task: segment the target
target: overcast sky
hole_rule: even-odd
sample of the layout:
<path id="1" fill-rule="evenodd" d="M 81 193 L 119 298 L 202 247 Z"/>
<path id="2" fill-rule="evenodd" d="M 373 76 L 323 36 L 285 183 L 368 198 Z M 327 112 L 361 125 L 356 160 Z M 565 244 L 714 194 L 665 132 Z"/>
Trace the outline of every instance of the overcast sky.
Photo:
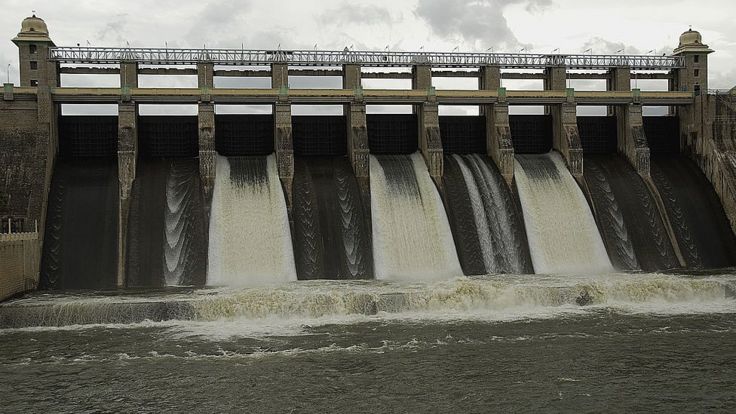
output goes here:
<path id="1" fill-rule="evenodd" d="M 736 26 L 733 22 L 736 6 L 734 0 L 623 0 L 611 1 L 575 0 L 355 0 L 348 1 L 326 0 L 224 0 L 216 1 L 164 0 L 152 1 L 58 0 L 52 1 L 2 0 L 0 58 L 4 70 L 11 63 L 10 80 L 18 83 L 17 50 L 10 40 L 17 34 L 22 20 L 34 10 L 48 25 L 51 37 L 57 45 L 123 46 L 160 47 L 167 42 L 169 47 L 218 47 L 275 48 L 280 44 L 283 49 L 298 48 L 342 49 L 351 45 L 356 49 L 382 50 L 387 46 L 392 50 L 436 50 L 485 51 L 491 47 L 496 51 L 518 52 L 523 48 L 530 52 L 549 53 L 558 48 L 561 53 L 578 53 L 591 47 L 594 53 L 611 53 L 623 48 L 628 53 L 670 53 L 677 44 L 679 35 L 691 25 L 703 34 L 703 41 L 717 52 L 710 56 L 709 74 L 712 88 L 729 88 L 736 84 Z"/>

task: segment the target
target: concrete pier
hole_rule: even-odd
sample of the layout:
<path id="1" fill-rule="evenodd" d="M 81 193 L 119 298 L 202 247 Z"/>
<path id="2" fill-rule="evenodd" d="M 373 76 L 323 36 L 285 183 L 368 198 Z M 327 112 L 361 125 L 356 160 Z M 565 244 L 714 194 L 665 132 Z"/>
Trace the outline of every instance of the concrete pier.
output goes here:
<path id="1" fill-rule="evenodd" d="M 137 120 L 138 114 L 137 105 L 133 102 L 118 104 L 118 150 L 117 154 L 118 166 L 119 198 L 118 227 L 118 264 L 117 285 L 121 287 L 125 286 L 127 233 L 133 183 L 136 176 L 136 168 L 138 156 L 138 135 Z"/>

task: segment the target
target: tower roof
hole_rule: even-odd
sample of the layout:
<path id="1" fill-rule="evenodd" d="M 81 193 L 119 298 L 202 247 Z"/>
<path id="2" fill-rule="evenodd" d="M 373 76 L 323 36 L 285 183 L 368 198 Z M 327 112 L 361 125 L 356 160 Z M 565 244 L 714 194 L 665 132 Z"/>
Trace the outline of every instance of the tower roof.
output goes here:
<path id="1" fill-rule="evenodd" d="M 53 41 L 50 39 L 47 26 L 43 19 L 40 18 L 35 15 L 25 18 L 22 22 L 20 31 L 15 38 L 11 40 L 18 45 L 18 42 L 47 42 L 53 45 Z"/>
<path id="2" fill-rule="evenodd" d="M 709 53 L 714 52 L 708 46 L 702 42 L 702 35 L 698 31 L 692 30 L 691 28 L 685 32 L 680 35 L 678 47 L 674 51 L 674 55 L 680 54 L 684 52 L 690 52 Z"/>

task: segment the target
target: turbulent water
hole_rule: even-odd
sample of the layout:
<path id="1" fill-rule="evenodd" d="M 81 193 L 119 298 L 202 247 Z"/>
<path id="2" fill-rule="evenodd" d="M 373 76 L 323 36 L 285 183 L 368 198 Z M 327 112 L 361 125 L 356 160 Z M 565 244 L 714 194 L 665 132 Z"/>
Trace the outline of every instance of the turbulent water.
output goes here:
<path id="1" fill-rule="evenodd" d="M 712 186 L 694 162 L 683 156 L 658 156 L 651 159 L 651 176 L 662 198 L 668 216 L 684 259 L 688 268 L 716 268 L 736 265 L 736 242 L 720 201 Z"/>
<path id="2" fill-rule="evenodd" d="M 514 275 L 455 279 L 431 283 L 400 284 L 376 281 L 308 281 L 271 287 L 140 293 L 123 296 L 37 294 L 0 305 L 0 399 L 8 412 L 159 411 L 215 412 L 344 412 L 631 411 L 732 412 L 736 407 L 736 350 L 723 344 L 736 342 L 736 277 L 732 273 L 692 276 L 654 274 L 583 276 Z M 576 303 L 582 292 L 588 292 L 591 304 L 581 307 Z"/>
<path id="3" fill-rule="evenodd" d="M 370 156 L 370 176 L 373 246 L 376 278 L 386 280 L 423 280 L 442 279 L 462 275 L 446 214 L 437 190 L 430 177 L 423 159 L 420 155 L 392 155 Z"/>
<path id="4" fill-rule="evenodd" d="M 207 284 L 213 286 L 247 286 L 277 283 L 296 279 L 290 229 L 285 201 L 277 171 L 275 157 L 271 155 L 267 157 L 217 157 L 216 178 L 211 209 Z"/>
<path id="5" fill-rule="evenodd" d="M 128 286 L 144 286 L 148 287 L 190 285 L 204 285 L 206 276 L 206 260 L 207 256 L 204 205 L 197 161 L 193 159 L 144 159 L 139 161 L 137 174 L 133 187 L 128 225 L 128 241 L 126 255 L 126 282 Z"/>
<path id="6" fill-rule="evenodd" d="M 626 160 L 619 155 L 585 156 L 585 178 L 589 188 L 600 226 L 612 263 L 618 270 L 635 270 L 642 269 L 648 271 L 671 269 L 680 267 L 679 263 L 655 202 L 646 184 Z"/>
<path id="7" fill-rule="evenodd" d="M 517 155 L 516 162 L 515 176 L 523 211 L 524 220 L 534 269 L 538 273 L 587 273 L 606 273 L 613 269 L 588 204 L 581 190 L 568 170 L 559 154 L 553 152 L 548 154 L 536 155 Z"/>
<path id="8" fill-rule="evenodd" d="M 117 163 L 113 160 L 86 159 L 73 161 L 59 160 L 55 168 L 50 190 L 44 243 L 41 263 L 40 286 L 46 289 L 94 289 L 109 288 L 116 285 L 118 246 L 118 210 L 119 206 L 117 168 Z"/>
<path id="9" fill-rule="evenodd" d="M 347 157 L 300 157 L 295 160 L 295 169 L 293 199 L 294 245 L 297 275 L 299 279 L 373 279 L 373 268 L 370 219 L 368 206 L 364 206 L 362 193 Z"/>
<path id="10" fill-rule="evenodd" d="M 445 158 L 444 183 L 448 208 L 448 215 L 463 272 L 468 275 L 477 275 L 489 273 L 533 273 L 527 242 L 520 211 L 514 198 L 503 178 L 487 156 L 454 154 Z"/>

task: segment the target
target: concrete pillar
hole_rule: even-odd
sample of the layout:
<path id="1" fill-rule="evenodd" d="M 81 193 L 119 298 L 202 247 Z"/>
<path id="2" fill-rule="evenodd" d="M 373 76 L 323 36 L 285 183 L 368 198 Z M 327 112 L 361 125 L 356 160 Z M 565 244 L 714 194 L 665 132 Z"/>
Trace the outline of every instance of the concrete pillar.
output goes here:
<path id="1" fill-rule="evenodd" d="M 198 134 L 199 156 L 199 166 L 200 176 L 207 215 L 209 218 L 209 208 L 212 197 L 216 173 L 215 126 L 215 115 L 214 104 L 211 102 L 200 102 L 198 106 Z"/>
<path id="2" fill-rule="evenodd" d="M 631 73 L 629 67 L 616 67 L 609 70 L 607 79 L 606 79 L 608 91 L 631 91 Z M 608 115 L 610 116 L 614 115 L 619 116 L 616 112 L 616 106 L 608 106 Z"/>
<path id="3" fill-rule="evenodd" d="M 617 148 L 619 153 L 623 154 L 634 168 L 641 176 L 646 178 L 650 176 L 650 151 L 643 127 L 642 108 L 641 104 L 635 102 L 634 104 L 622 105 L 615 107 L 618 135 Z"/>
<path id="4" fill-rule="evenodd" d="M 368 144 L 368 140 L 366 118 L 366 108 L 365 103 L 360 93 L 357 93 L 356 100 L 344 106 L 344 112 L 346 119 L 348 143 L 347 142 L 348 154 L 355 174 L 358 180 L 369 177 Z M 359 65 L 353 64 L 348 64 L 343 66 L 343 89 L 353 90 L 359 92 L 362 90 L 361 81 L 361 69 Z"/>
<path id="5" fill-rule="evenodd" d="M 412 89 L 424 90 L 428 90 L 432 85 L 432 81 L 431 66 L 427 65 L 416 65 L 412 67 Z"/>
<path id="6" fill-rule="evenodd" d="M 439 124 L 438 107 L 437 103 L 429 101 L 422 104 L 419 108 L 419 125 L 420 129 L 419 134 L 419 147 L 422 154 L 428 167 L 430 175 L 438 186 L 441 188 L 441 180 L 443 173 L 443 151 Z"/>
<path id="7" fill-rule="evenodd" d="M 200 88 L 201 100 L 203 102 L 207 102 L 211 100 L 210 90 L 214 87 L 214 65 L 211 63 L 197 63 L 198 86 L 199 90 Z"/>
<path id="8" fill-rule="evenodd" d="M 138 64 L 135 62 L 122 62 L 120 65 L 120 83 L 122 100 L 126 102 L 131 100 L 131 89 L 138 88 Z"/>
<path id="9" fill-rule="evenodd" d="M 495 163 L 508 185 L 511 186 L 514 176 L 514 151 L 511 134 L 509 119 L 509 110 L 507 102 L 500 102 L 493 105 L 488 105 L 486 112 L 486 132 L 487 152 Z"/>
<path id="10" fill-rule="evenodd" d="M 362 102 L 354 102 L 349 104 L 346 113 L 348 118 L 346 123 L 348 126 L 347 137 L 348 135 L 348 152 L 354 172 L 357 178 L 367 178 L 370 176 L 369 169 L 369 153 L 368 138 L 366 116 L 366 105 Z"/>
<path id="11" fill-rule="evenodd" d="M 617 148 L 619 153 L 623 154 L 630 163 L 642 177 L 649 177 L 650 171 L 650 152 L 643 128 L 642 113 L 642 106 L 638 103 L 632 104 L 608 106 L 608 116 L 616 116 L 617 130 Z M 607 91 L 631 92 L 631 72 L 629 67 L 616 67 L 609 70 L 607 82 Z"/>
<path id="12" fill-rule="evenodd" d="M 479 74 L 479 90 L 498 90 L 501 86 L 501 74 L 499 66 L 481 66 Z"/>
<path id="13" fill-rule="evenodd" d="M 136 175 L 136 166 L 138 154 L 137 111 L 137 105 L 133 102 L 119 103 L 118 116 L 118 163 L 119 197 L 118 244 L 118 265 L 117 284 L 119 288 L 125 286 L 127 235 L 127 229 L 130 206 L 130 200 L 133 183 Z"/>
<path id="14" fill-rule="evenodd" d="M 568 94 L 567 101 L 561 104 L 551 106 L 551 113 L 553 121 L 553 148 L 561 154 L 567 165 L 570 172 L 578 181 L 582 181 L 583 171 L 583 152 L 578 131 L 577 122 L 576 105 L 574 101 L 572 89 L 568 89 Z"/>
<path id="15" fill-rule="evenodd" d="M 288 65 L 280 63 L 276 63 L 271 65 L 271 89 L 277 89 L 288 88 L 289 83 L 288 72 Z"/>
<path id="16" fill-rule="evenodd" d="M 292 203 L 292 191 L 294 171 L 294 161 L 292 131 L 291 106 L 289 102 L 277 102 L 274 106 L 274 145 L 279 177 L 283 187 L 289 213 L 291 213 Z"/>
<path id="17" fill-rule="evenodd" d="M 501 89 L 501 72 L 499 66 L 482 66 L 479 72 L 479 90 L 490 90 L 499 91 L 499 98 L 496 104 L 480 105 L 480 113 L 485 116 L 486 126 L 486 141 L 487 153 L 493 160 L 509 186 L 513 182 L 514 168 L 514 152 L 511 139 L 508 108 L 508 104 L 505 100 L 505 89 Z"/>
<path id="18" fill-rule="evenodd" d="M 361 88 L 361 69 L 360 65 L 354 64 L 344 64 L 343 67 L 343 89 L 353 90 Z"/>

